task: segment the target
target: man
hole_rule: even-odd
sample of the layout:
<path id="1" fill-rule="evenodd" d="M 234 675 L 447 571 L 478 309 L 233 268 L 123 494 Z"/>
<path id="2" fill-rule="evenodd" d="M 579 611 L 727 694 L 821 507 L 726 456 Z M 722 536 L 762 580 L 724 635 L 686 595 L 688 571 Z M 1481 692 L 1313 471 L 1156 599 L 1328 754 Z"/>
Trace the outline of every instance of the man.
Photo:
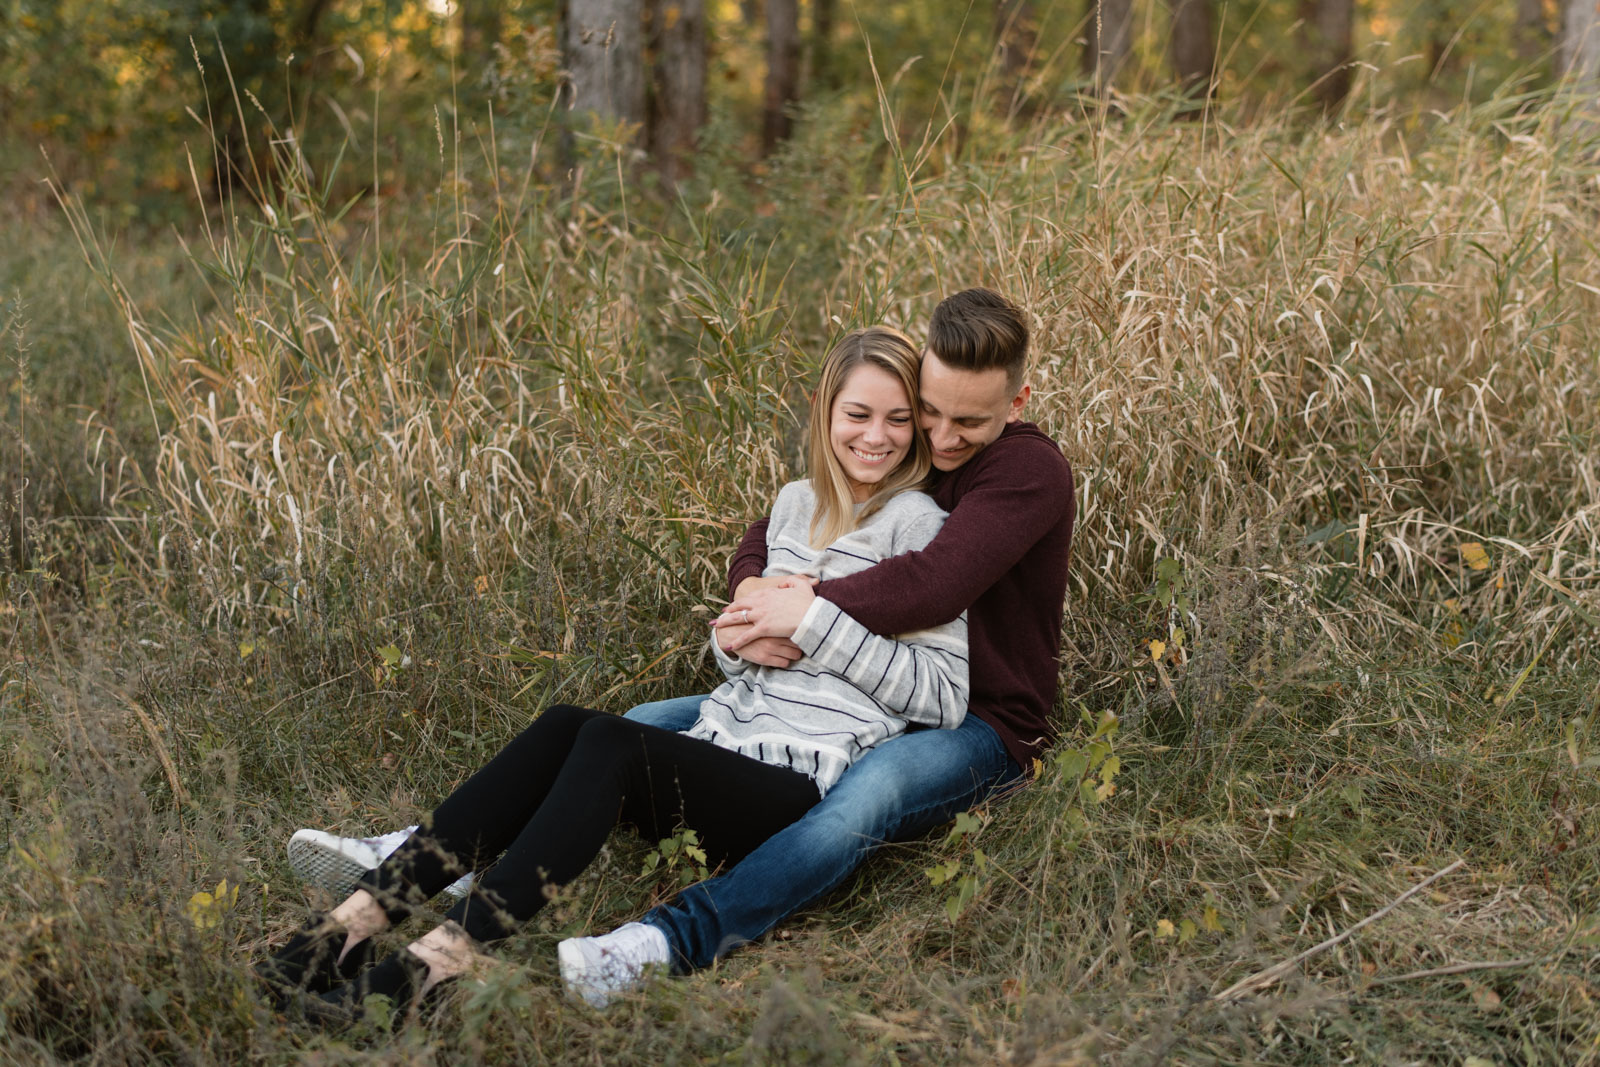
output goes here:
<path id="1" fill-rule="evenodd" d="M 953 730 L 914 730 L 863 755 L 812 811 L 732 867 L 610 934 L 561 943 L 562 974 L 572 989 L 596 1005 L 637 982 L 648 966 L 664 964 L 683 972 L 708 965 L 838 885 L 880 844 L 919 836 L 1021 777 L 1055 733 L 1049 717 L 1057 696 L 1059 644 L 1075 501 L 1071 468 L 1051 438 L 1020 418 L 1031 391 L 1023 379 L 1029 332 L 1018 307 L 990 289 L 968 289 L 942 301 L 931 318 L 920 383 L 921 422 L 930 435 L 936 472 L 930 494 L 951 514 L 928 548 L 888 560 L 852 577 L 820 584 L 760 578 L 766 560 L 765 519 L 748 530 L 730 566 L 731 603 L 716 623 L 722 647 L 758 662 L 787 666 L 821 641 L 829 619 L 843 613 L 883 636 L 920 630 L 969 612 L 971 697 L 968 716 Z M 701 696 L 641 705 L 627 716 L 675 731 L 694 724 Z"/>

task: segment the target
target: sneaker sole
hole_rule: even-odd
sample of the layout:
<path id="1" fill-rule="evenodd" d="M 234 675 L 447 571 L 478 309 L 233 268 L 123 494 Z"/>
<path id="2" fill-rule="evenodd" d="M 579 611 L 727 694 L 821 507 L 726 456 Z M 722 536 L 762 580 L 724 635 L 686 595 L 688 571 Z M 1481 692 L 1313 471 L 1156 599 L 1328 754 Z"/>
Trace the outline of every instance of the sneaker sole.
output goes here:
<path id="1" fill-rule="evenodd" d="M 360 878 L 371 869 L 352 857 L 313 840 L 291 840 L 288 847 L 288 856 L 291 868 L 303 881 L 337 894 L 351 893 Z"/>

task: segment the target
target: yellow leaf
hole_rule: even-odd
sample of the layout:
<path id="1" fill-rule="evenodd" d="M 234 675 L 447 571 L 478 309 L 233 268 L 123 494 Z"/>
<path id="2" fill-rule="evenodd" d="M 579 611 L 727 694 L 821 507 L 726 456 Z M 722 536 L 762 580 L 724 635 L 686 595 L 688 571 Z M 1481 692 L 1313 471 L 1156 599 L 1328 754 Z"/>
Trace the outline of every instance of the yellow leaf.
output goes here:
<path id="1" fill-rule="evenodd" d="M 1157 921 L 1155 937 L 1158 939 L 1164 939 L 1173 936 L 1176 932 L 1176 927 L 1169 919 L 1161 919 Z"/>
<path id="2" fill-rule="evenodd" d="M 1149 643 L 1150 654 L 1153 661 L 1159 661 L 1166 651 L 1166 646 L 1163 641 L 1156 639 L 1152 639 Z"/>
<path id="3" fill-rule="evenodd" d="M 253 641 L 241 641 L 238 646 L 240 658 L 243 659 L 251 655 L 255 650 L 256 647 Z"/>
<path id="4" fill-rule="evenodd" d="M 488 576 L 480 574 L 474 579 L 474 587 L 477 594 L 482 595 L 488 592 L 489 586 Z"/>
<path id="5" fill-rule="evenodd" d="M 227 912 L 236 904 L 238 896 L 238 885 L 231 886 L 225 879 L 217 884 L 214 891 L 199 891 L 192 895 L 186 905 L 186 913 L 192 924 L 198 929 L 204 930 L 213 928 L 219 924 Z"/>
<path id="6" fill-rule="evenodd" d="M 1207 905 L 1204 910 L 1201 924 L 1204 929 L 1211 932 L 1221 932 L 1224 928 L 1218 910 L 1213 906 Z"/>
<path id="7" fill-rule="evenodd" d="M 1459 545 L 1459 551 L 1463 560 L 1471 569 L 1480 571 L 1488 569 L 1490 565 L 1489 556 L 1481 543 L 1473 542 L 1466 542 Z"/>

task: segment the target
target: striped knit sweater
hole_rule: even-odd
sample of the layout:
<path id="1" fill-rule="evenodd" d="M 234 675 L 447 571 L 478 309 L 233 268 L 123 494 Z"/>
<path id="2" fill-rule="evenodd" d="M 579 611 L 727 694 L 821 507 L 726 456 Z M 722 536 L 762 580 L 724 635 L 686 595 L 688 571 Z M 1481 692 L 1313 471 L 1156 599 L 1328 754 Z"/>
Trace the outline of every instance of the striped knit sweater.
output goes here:
<path id="1" fill-rule="evenodd" d="M 789 669 L 765 668 L 725 654 L 714 640 L 710 643 L 729 680 L 710 694 L 689 734 L 765 762 L 794 769 L 811 776 L 824 796 L 860 753 L 905 731 L 910 722 L 949 729 L 959 725 L 966 712 L 969 690 L 966 615 L 938 627 L 889 639 L 875 635 L 821 597 L 813 602 L 793 639 L 806 654 Z M 942 525 L 946 514 L 925 493 L 900 492 L 858 528 L 820 551 L 807 542 L 816 501 L 809 480 L 784 485 L 774 506 L 768 529 L 768 576 L 807 573 L 827 580 L 859 572 L 886 558 L 926 547 Z"/>

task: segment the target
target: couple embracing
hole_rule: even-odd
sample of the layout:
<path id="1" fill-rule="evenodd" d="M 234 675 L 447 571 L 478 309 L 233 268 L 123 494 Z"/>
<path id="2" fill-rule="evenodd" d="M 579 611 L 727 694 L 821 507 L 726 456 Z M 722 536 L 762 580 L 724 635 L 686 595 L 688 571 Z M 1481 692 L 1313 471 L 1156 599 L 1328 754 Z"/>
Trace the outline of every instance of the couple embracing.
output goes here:
<path id="1" fill-rule="evenodd" d="M 849 333 L 825 359 L 809 419 L 808 478 L 783 486 L 769 516 L 748 529 L 729 568 L 731 602 L 717 621 L 713 649 L 728 680 L 710 694 L 641 705 L 623 716 L 567 705 L 552 706 L 445 800 L 387 856 L 362 841 L 302 830 L 291 844 L 291 862 L 304 874 L 353 893 L 330 912 L 315 918 L 257 970 L 284 1005 L 331 1026 L 355 1019 L 367 994 L 385 994 L 403 1010 L 468 971 L 484 948 L 508 937 L 592 861 L 615 824 L 629 822 L 653 840 L 692 827 L 719 873 L 607 935 L 563 940 L 557 953 L 569 990 L 598 1007 L 657 968 L 686 973 L 761 935 L 844 880 L 877 846 L 922 834 L 1019 779 L 1050 739 L 1074 502 L 1072 472 L 1054 441 L 1021 417 L 1031 389 L 1024 380 L 1029 332 L 1020 309 L 992 290 L 968 289 L 938 304 L 923 353 L 901 332 L 881 325 Z M 438 925 L 379 963 L 372 939 L 466 873 L 479 871 Z"/>

